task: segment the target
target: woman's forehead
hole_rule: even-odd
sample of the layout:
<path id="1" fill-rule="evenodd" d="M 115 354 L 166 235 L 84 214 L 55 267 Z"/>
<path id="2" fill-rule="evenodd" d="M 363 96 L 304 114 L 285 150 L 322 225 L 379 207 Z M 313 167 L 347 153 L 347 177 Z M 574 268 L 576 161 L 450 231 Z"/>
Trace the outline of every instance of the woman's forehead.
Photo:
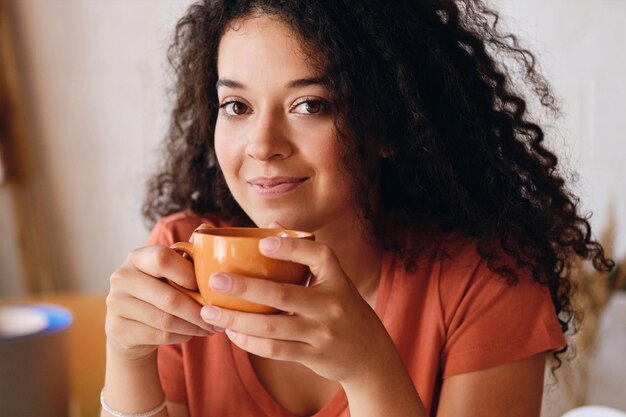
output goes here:
<path id="1" fill-rule="evenodd" d="M 283 77 L 291 79 L 321 77 L 317 57 L 312 56 L 312 50 L 292 28 L 282 20 L 275 16 L 262 14 L 238 20 L 229 25 L 221 38 L 218 49 L 218 74 L 222 77 L 228 74 L 229 78 L 238 75 L 245 78 L 262 73 L 276 77 Z"/>

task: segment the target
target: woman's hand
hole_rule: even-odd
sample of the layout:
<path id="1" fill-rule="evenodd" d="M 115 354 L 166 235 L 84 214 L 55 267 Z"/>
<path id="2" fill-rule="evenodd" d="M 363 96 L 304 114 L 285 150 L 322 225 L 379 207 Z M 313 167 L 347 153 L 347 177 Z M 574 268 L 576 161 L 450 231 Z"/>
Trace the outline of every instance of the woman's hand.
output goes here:
<path id="1" fill-rule="evenodd" d="M 210 284 L 213 289 L 253 302 L 271 306 L 290 313 L 289 314 L 269 315 L 239 312 L 222 308 L 206 307 L 202 309 L 202 316 L 208 323 L 225 328 L 228 336 L 238 347 L 261 357 L 299 362 L 308 367 L 323 377 L 344 383 L 365 377 L 376 370 L 377 364 L 385 364 L 385 356 L 398 356 L 393 342 L 375 313 L 342 270 L 336 257 L 330 248 L 320 243 L 303 239 L 281 238 L 268 238 L 261 241 L 260 248 L 263 254 L 272 258 L 287 260 L 308 265 L 314 278 L 311 287 L 278 283 L 231 274 L 215 273 L 210 279 Z"/>
<path id="2" fill-rule="evenodd" d="M 129 254 L 123 265 L 110 276 L 110 291 L 106 299 L 107 309 L 105 329 L 109 348 L 129 359 L 140 359 L 149 355 L 156 350 L 157 345 L 179 343 L 187 341 L 193 336 L 208 336 L 220 330 L 200 319 L 200 306 L 190 298 L 160 279 L 166 277 L 186 288 L 196 289 L 196 282 L 192 264 L 172 249 L 156 245 L 135 250 Z"/>

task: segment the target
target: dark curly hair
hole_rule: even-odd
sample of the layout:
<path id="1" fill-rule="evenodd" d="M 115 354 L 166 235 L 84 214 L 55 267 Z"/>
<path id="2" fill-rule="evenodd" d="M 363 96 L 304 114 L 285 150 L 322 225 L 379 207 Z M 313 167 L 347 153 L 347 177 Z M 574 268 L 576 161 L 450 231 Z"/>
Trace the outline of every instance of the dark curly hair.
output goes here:
<path id="1" fill-rule="evenodd" d="M 534 55 L 520 45 L 516 37 L 498 29 L 499 15 L 477 0 L 316 0 L 205 0 L 192 5 L 179 23 L 168 55 L 177 75 L 175 106 L 166 143 L 166 158 L 160 171 L 151 181 L 142 214 L 150 222 L 179 210 L 190 210 L 199 214 L 218 212 L 243 224 L 252 223 L 231 196 L 216 160 L 213 139 L 218 110 L 216 56 L 220 38 L 233 21 L 260 13 L 276 16 L 291 26 L 327 78 L 332 101 L 345 129 L 339 133 L 344 146 L 343 159 L 355 185 L 354 201 L 362 207 L 369 229 L 381 239 L 391 235 L 385 225 L 392 223 L 395 230 L 420 230 L 455 231 L 473 237 L 489 268 L 513 285 L 519 279 L 516 268 L 528 268 L 536 281 L 548 287 L 564 333 L 580 319 L 571 302 L 574 289 L 567 272 L 574 256 L 591 260 L 595 269 L 609 271 L 613 265 L 592 235 L 588 217 L 579 213 L 578 198 L 566 190 L 564 178 L 557 168 L 557 157 L 544 146 L 544 131 L 527 111 L 527 95 L 537 100 L 545 111 L 558 116 L 559 108 L 548 84 L 537 69 Z M 385 241 L 404 256 L 408 269 L 415 262 L 419 249 L 407 247 L 406 240 Z M 381 183 L 382 211 L 369 206 L 368 193 L 376 183 Z M 372 158 L 373 149 L 383 149 L 387 158 Z M 504 258 L 516 260 L 514 268 Z"/>

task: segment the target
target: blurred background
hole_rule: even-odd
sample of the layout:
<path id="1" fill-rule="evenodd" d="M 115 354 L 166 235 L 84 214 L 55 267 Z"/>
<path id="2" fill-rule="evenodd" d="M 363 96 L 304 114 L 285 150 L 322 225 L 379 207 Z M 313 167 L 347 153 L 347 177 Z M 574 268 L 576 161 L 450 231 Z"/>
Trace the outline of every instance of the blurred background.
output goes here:
<path id="1" fill-rule="evenodd" d="M 0 0 L 0 299 L 55 299 L 75 305 L 72 295 L 80 294 L 86 315 L 92 314 L 93 323 L 76 323 L 86 328 L 94 326 L 99 339 L 102 335 L 103 301 L 110 275 L 131 250 L 142 245 L 148 233 L 140 214 L 145 182 L 158 159 L 158 146 L 167 129 L 172 79 L 165 55 L 176 22 L 191 1 L 185 0 Z M 538 56 L 541 69 L 553 86 L 563 108 L 563 118 L 549 123 L 549 144 L 561 157 L 566 173 L 574 174 L 573 192 L 580 197 L 582 210 L 593 214 L 590 221 L 618 261 L 626 255 L 626 104 L 626 25 L 626 2 L 617 0 L 499 0 L 490 3 L 502 13 L 501 25 L 514 33 Z M 619 274 L 598 278 L 581 264 L 579 272 L 582 286 L 589 285 L 588 296 L 580 301 L 590 312 L 590 325 L 579 362 L 566 379 L 575 381 L 569 387 L 552 383 L 551 406 L 543 410 L 545 416 L 557 415 L 573 406 L 590 403 L 605 404 L 626 410 L 623 356 L 626 351 L 626 308 Z"/>

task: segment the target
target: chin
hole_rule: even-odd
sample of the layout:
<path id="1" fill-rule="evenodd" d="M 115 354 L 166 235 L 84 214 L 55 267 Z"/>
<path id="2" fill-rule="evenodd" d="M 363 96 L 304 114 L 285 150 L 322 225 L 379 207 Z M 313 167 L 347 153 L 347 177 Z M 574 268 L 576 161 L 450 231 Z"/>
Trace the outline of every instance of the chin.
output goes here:
<path id="1" fill-rule="evenodd" d="M 272 213 L 274 214 L 254 215 L 248 215 L 256 225 L 261 228 L 266 228 L 273 222 L 277 222 L 284 228 L 290 230 L 296 230 L 312 232 L 310 221 L 306 221 L 309 219 L 303 219 L 298 215 L 283 213 Z"/>

